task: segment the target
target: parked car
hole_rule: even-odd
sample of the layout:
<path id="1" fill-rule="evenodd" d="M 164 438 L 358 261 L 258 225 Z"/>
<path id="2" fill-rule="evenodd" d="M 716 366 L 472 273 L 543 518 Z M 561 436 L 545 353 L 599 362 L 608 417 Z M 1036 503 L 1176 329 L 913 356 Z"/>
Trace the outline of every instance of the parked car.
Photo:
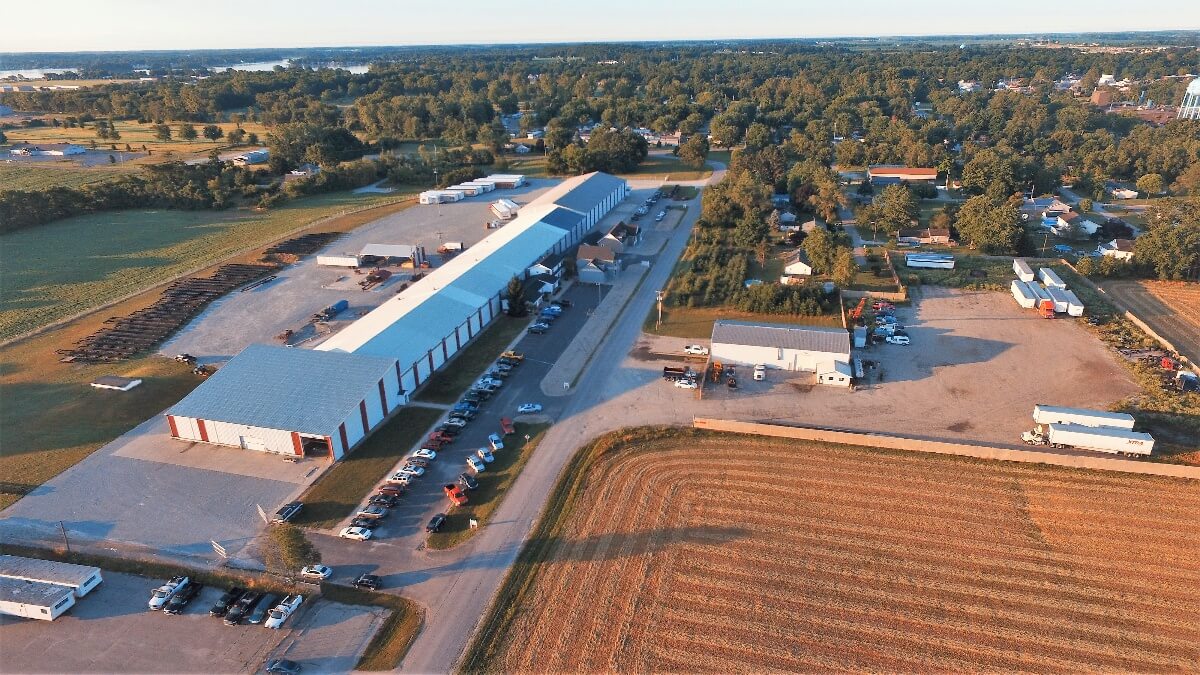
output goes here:
<path id="1" fill-rule="evenodd" d="M 468 473 L 463 473 L 458 476 L 458 484 L 468 491 L 478 489 L 478 481 Z"/>
<path id="2" fill-rule="evenodd" d="M 255 591 L 247 591 L 234 605 L 226 614 L 223 621 L 227 625 L 237 625 L 249 615 L 263 598 L 263 593 Z"/>
<path id="3" fill-rule="evenodd" d="M 271 609 L 277 605 L 281 599 L 281 596 L 277 594 L 267 594 L 257 605 L 253 612 L 246 618 L 247 623 L 253 624 L 257 625 L 263 623 Z"/>
<path id="4" fill-rule="evenodd" d="M 176 593 L 184 589 L 189 583 L 189 578 L 185 576 L 176 576 L 154 590 L 151 597 L 148 602 L 149 609 L 154 610 L 159 610 L 163 608 Z"/>
<path id="5" fill-rule="evenodd" d="M 504 450 L 504 444 L 502 439 L 499 434 L 493 433 L 488 435 L 488 440 L 490 447 L 494 451 Z"/>
<path id="6" fill-rule="evenodd" d="M 543 409 L 543 405 L 536 403 L 525 403 L 518 406 L 517 411 L 520 414 L 531 414 L 540 413 Z"/>
<path id="7" fill-rule="evenodd" d="M 446 420 L 445 424 L 450 426 L 454 426 L 460 428 L 465 428 L 469 422 L 465 418 L 457 416 L 451 416 Z"/>
<path id="8" fill-rule="evenodd" d="M 271 659 L 266 666 L 266 673 L 273 675 L 295 675 L 301 671 L 301 667 L 299 663 L 286 659 Z"/>
<path id="9" fill-rule="evenodd" d="M 766 371 L 765 364 L 758 364 L 754 366 L 753 375 L 753 379 L 756 381 L 764 381 Z"/>
<path id="10" fill-rule="evenodd" d="M 501 432 L 504 435 L 509 435 L 515 433 L 515 429 L 512 419 L 505 417 L 501 417 L 499 421 Z"/>
<path id="11" fill-rule="evenodd" d="M 406 487 L 416 480 L 416 477 L 410 474 L 404 474 L 398 473 L 393 475 L 389 478 L 389 482 Z"/>
<path id="12" fill-rule="evenodd" d="M 428 449 L 423 448 L 418 450 L 413 453 L 412 457 L 417 458 L 428 460 L 435 460 L 437 455 L 435 451 Z"/>
<path id="13" fill-rule="evenodd" d="M 494 455 L 486 448 L 480 448 L 476 451 L 476 455 L 486 463 L 490 463 L 494 461 Z"/>
<path id="14" fill-rule="evenodd" d="M 562 298 L 550 304 L 561 306 L 565 308 L 570 308 L 574 304 L 568 299 Z"/>
<path id="15" fill-rule="evenodd" d="M 362 518 L 381 519 L 386 518 L 389 512 L 386 508 L 379 506 L 366 506 L 359 509 L 355 516 L 357 518 Z"/>
<path id="16" fill-rule="evenodd" d="M 269 612 L 268 617 L 264 625 L 267 628 L 276 629 L 281 628 L 284 622 L 299 608 L 303 601 L 303 596 L 299 595 L 288 595 L 274 608 Z"/>
<path id="17" fill-rule="evenodd" d="M 195 583 L 190 583 L 182 589 L 176 592 L 170 599 L 163 608 L 164 613 L 176 615 L 181 613 L 184 607 L 193 599 L 198 595 L 203 588 L 203 584 Z"/>
<path id="18" fill-rule="evenodd" d="M 441 433 L 443 437 L 447 437 L 452 439 L 461 433 L 461 428 L 455 426 L 453 425 L 443 424 L 438 427 L 436 431 Z"/>
<path id="19" fill-rule="evenodd" d="M 301 569 L 300 576 L 305 579 L 322 580 L 329 578 L 332 574 L 332 569 L 326 565 L 310 565 Z"/>
<path id="20" fill-rule="evenodd" d="M 557 305 L 552 304 L 547 306 L 540 311 L 543 313 L 548 313 L 556 315 L 561 315 L 563 311 L 562 307 Z"/>
<path id="21" fill-rule="evenodd" d="M 666 211 L 660 211 L 655 217 L 655 222 L 660 222 L 665 219 L 666 215 Z"/>
<path id="22" fill-rule="evenodd" d="M 514 367 L 512 365 L 498 361 L 497 361 L 493 368 L 493 371 L 500 374 L 503 378 L 504 377 L 508 376 L 512 371 Z"/>
<path id="23" fill-rule="evenodd" d="M 361 541 L 365 541 L 371 538 L 372 534 L 372 530 L 367 528 L 359 527 L 345 527 L 338 535 L 343 538 Z"/>
<path id="24" fill-rule="evenodd" d="M 424 476 L 425 470 L 423 467 L 412 464 L 407 464 L 398 471 L 397 475 L 411 475 L 417 477 Z"/>
<path id="25" fill-rule="evenodd" d="M 483 461 L 473 456 L 468 456 L 466 460 L 468 467 L 478 473 L 485 471 L 485 465 Z"/>
<path id="26" fill-rule="evenodd" d="M 404 494 L 407 488 L 403 485 L 395 484 L 389 482 L 377 488 L 377 493 L 394 496 L 399 496 Z"/>
<path id="27" fill-rule="evenodd" d="M 537 317 L 540 322 L 548 324 L 552 324 L 558 317 L 558 315 L 553 313 L 548 312 L 544 310 L 539 313 Z"/>
<path id="28" fill-rule="evenodd" d="M 210 615 L 218 617 L 224 616 L 232 605 L 237 602 L 247 589 L 240 587 L 234 587 L 224 593 L 210 609 Z"/>
<path id="29" fill-rule="evenodd" d="M 443 486 L 443 490 L 454 506 L 460 506 L 465 504 L 468 502 L 468 498 L 464 490 L 458 484 L 447 484 Z"/>
<path id="30" fill-rule="evenodd" d="M 508 359 L 512 360 L 518 363 L 522 362 L 525 358 L 523 353 L 510 350 L 502 353 L 501 358 Z"/>
<path id="31" fill-rule="evenodd" d="M 356 517 L 350 521 L 350 527 L 359 527 L 369 529 L 374 528 L 380 522 L 376 519 L 361 517 Z"/>
<path id="32" fill-rule="evenodd" d="M 684 350 L 685 354 L 694 355 L 706 356 L 710 353 L 708 348 L 698 344 L 693 344 L 685 346 Z"/>
<path id="33" fill-rule="evenodd" d="M 541 322 L 537 322 L 539 323 L 535 323 L 529 327 L 528 332 L 532 334 L 542 334 L 546 332 L 549 328 L 549 324 Z"/>
<path id="34" fill-rule="evenodd" d="M 476 392 L 470 391 L 462 397 L 463 402 L 477 405 L 483 401 L 487 397 L 482 396 Z"/>
<path id="35" fill-rule="evenodd" d="M 674 386 L 678 388 L 685 389 L 697 389 L 698 387 L 697 383 L 693 380 L 684 378 L 675 381 Z"/>
<path id="36" fill-rule="evenodd" d="M 887 337 L 886 338 L 886 342 L 890 344 L 899 345 L 908 345 L 912 342 L 909 337 L 905 335 L 892 335 Z"/>
<path id="37" fill-rule="evenodd" d="M 363 573 L 351 584 L 355 588 L 373 590 L 377 590 L 381 585 L 381 579 L 379 576 L 371 574 Z"/>
<path id="38" fill-rule="evenodd" d="M 303 506 L 302 502 L 294 501 L 286 504 L 279 508 L 272 519 L 276 523 L 282 523 L 291 521 L 301 510 Z"/>
<path id="39" fill-rule="evenodd" d="M 383 495 L 377 494 L 369 497 L 368 504 L 375 506 L 380 506 L 386 508 L 394 508 L 399 502 L 398 497 L 390 495 Z"/>
<path id="40" fill-rule="evenodd" d="M 426 533 L 434 533 L 439 531 L 444 524 L 446 518 L 444 514 L 439 513 L 432 517 L 426 527 Z"/>

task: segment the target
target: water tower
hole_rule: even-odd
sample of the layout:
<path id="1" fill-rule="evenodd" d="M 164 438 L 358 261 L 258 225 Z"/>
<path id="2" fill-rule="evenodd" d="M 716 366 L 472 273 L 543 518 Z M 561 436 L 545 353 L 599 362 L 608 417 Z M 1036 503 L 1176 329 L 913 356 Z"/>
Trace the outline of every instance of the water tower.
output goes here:
<path id="1" fill-rule="evenodd" d="M 1200 120 L 1200 77 L 1190 83 L 1187 88 L 1182 102 L 1178 111 L 1177 119 Z"/>

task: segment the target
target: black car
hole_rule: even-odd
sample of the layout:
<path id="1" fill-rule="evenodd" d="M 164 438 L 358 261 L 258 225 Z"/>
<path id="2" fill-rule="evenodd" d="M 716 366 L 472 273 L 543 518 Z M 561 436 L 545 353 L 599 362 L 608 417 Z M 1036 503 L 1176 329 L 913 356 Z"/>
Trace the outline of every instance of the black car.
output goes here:
<path id="1" fill-rule="evenodd" d="M 294 661 L 283 659 L 273 659 L 267 662 L 265 673 L 284 675 L 294 675 L 300 672 L 301 668 L 300 664 Z"/>
<path id="2" fill-rule="evenodd" d="M 499 359 L 498 358 L 497 363 L 503 365 L 505 365 L 516 368 L 520 363 L 520 362 L 514 359 L 503 357 Z"/>
<path id="3" fill-rule="evenodd" d="M 363 573 L 352 584 L 353 588 L 376 590 L 380 587 L 381 583 L 380 577 L 376 575 L 368 574 Z"/>
<path id="4" fill-rule="evenodd" d="M 224 622 L 227 625 L 236 625 L 246 618 L 254 609 L 263 597 L 262 593 L 254 591 L 249 591 L 243 595 L 225 615 Z"/>
<path id="5" fill-rule="evenodd" d="M 467 490 L 473 490 L 479 487 L 476 479 L 467 473 L 461 473 L 458 478 L 458 484 Z"/>
<path id="6" fill-rule="evenodd" d="M 427 525 L 426 528 L 427 533 L 431 533 L 438 532 L 444 524 L 446 518 L 444 514 L 439 513 L 432 518 Z"/>
<path id="7" fill-rule="evenodd" d="M 452 438 L 458 436 L 462 430 L 461 428 L 453 425 L 441 424 L 436 430 L 447 436 L 452 437 Z"/>
<path id="8" fill-rule="evenodd" d="M 283 505 L 275 514 L 273 518 L 273 522 L 280 523 L 289 522 L 299 513 L 303 506 L 301 502 L 295 501 Z"/>
<path id="9" fill-rule="evenodd" d="M 484 397 L 473 391 L 467 393 L 463 398 L 463 402 L 471 403 L 477 405 L 483 400 Z"/>
<path id="10" fill-rule="evenodd" d="M 180 614 L 185 606 L 198 595 L 203 588 L 202 584 L 193 582 L 184 587 L 184 589 L 175 594 L 164 606 L 163 611 L 168 614 Z"/>
<path id="11" fill-rule="evenodd" d="M 393 496 L 376 494 L 369 499 L 369 504 L 383 506 L 389 508 L 395 507 L 399 500 Z"/>
<path id="12" fill-rule="evenodd" d="M 534 324 L 528 329 L 528 333 L 533 334 L 544 334 L 547 329 L 543 324 Z"/>
<path id="13" fill-rule="evenodd" d="M 356 527 L 360 527 L 370 529 L 375 529 L 378 525 L 378 520 L 370 518 L 360 517 L 352 520 L 349 526 Z"/>
<path id="14" fill-rule="evenodd" d="M 282 601 L 282 596 L 275 594 L 266 594 L 263 598 L 257 605 L 257 606 L 249 615 L 246 620 L 251 624 L 261 624 L 265 619 L 268 612 Z"/>
<path id="15" fill-rule="evenodd" d="M 222 595 L 210 610 L 210 615 L 218 617 L 223 616 L 229 611 L 230 607 L 236 603 L 245 593 L 246 589 L 239 587 L 234 587 Z"/>
<path id="16" fill-rule="evenodd" d="M 572 307 L 572 301 L 565 299 L 561 299 L 550 304 L 553 305 L 558 305 L 567 308 Z"/>

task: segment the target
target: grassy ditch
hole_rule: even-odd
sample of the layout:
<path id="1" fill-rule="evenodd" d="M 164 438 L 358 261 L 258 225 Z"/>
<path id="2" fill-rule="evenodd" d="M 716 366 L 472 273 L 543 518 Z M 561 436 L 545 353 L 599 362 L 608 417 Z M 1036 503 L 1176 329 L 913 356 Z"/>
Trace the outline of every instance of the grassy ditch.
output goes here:
<path id="1" fill-rule="evenodd" d="M 477 475 L 479 487 L 469 493 L 469 503 L 463 507 L 455 507 L 449 512 L 442 530 L 429 536 L 426 546 L 431 549 L 449 549 L 463 543 L 476 532 L 469 527 L 469 521 L 473 518 L 479 521 L 480 525 L 485 525 L 502 502 L 508 491 L 542 439 L 550 424 L 536 424 L 516 423 L 515 428 L 516 433 L 505 438 L 505 450 L 494 453 L 495 461 L 487 465 L 486 471 Z"/>
<path id="2" fill-rule="evenodd" d="M 332 528 L 362 503 L 375 487 L 413 446 L 421 440 L 428 429 L 443 414 L 442 410 L 418 406 L 405 406 L 381 428 L 376 431 L 355 451 L 335 464 L 299 498 L 306 505 L 294 522 L 298 525 L 316 528 Z"/>
<path id="3" fill-rule="evenodd" d="M 469 344 L 457 353 L 449 363 L 445 365 L 421 386 L 416 395 L 417 400 L 448 404 L 454 403 L 481 374 L 486 371 L 515 338 L 529 325 L 530 317 L 515 318 L 502 314 Z"/>

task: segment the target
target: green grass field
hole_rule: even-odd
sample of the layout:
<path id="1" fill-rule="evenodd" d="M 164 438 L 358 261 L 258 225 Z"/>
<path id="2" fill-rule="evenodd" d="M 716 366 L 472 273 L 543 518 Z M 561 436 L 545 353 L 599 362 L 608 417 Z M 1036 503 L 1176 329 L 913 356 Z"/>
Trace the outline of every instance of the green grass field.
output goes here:
<path id="1" fill-rule="evenodd" d="M 461 507 L 449 507 L 443 528 L 427 538 L 427 547 L 436 550 L 452 548 L 469 539 L 476 531 L 469 528 L 469 521 L 473 518 L 485 527 L 492 514 L 502 502 L 508 490 L 532 455 L 549 424 L 536 424 L 516 423 L 515 434 L 504 437 L 505 449 L 494 453 L 495 461 L 486 465 L 486 470 L 476 476 L 480 487 L 468 493 L 469 502 Z"/>
<path id="2" fill-rule="evenodd" d="M 684 338 L 705 339 L 711 338 L 713 325 L 717 319 L 756 321 L 771 323 L 833 327 L 842 327 L 840 315 L 803 316 L 764 314 L 746 312 L 724 307 L 680 307 L 666 306 L 663 310 L 663 322 L 656 330 L 657 308 L 651 309 L 644 323 L 643 330 L 650 334 Z"/>
<path id="3" fill-rule="evenodd" d="M 169 122 L 174 137 L 165 141 L 155 138 L 154 124 L 141 124 L 134 120 L 118 120 L 113 123 L 121 138 L 114 140 L 97 138 L 94 126 L 68 128 L 51 126 L 11 129 L 5 132 L 10 144 L 22 142 L 39 143 L 76 143 L 89 148 L 94 141 L 99 149 L 109 148 L 114 143 L 119 150 L 127 144 L 139 152 L 144 144 L 153 154 L 133 161 L 139 164 L 206 154 L 214 149 L 224 151 L 232 148 L 224 137 L 215 142 L 201 136 L 190 141 L 178 138 L 181 122 Z M 260 142 L 265 142 L 269 130 L 259 123 L 245 122 L 240 126 L 248 133 L 257 133 Z M 232 123 L 217 123 L 226 134 L 238 126 Z M 199 134 L 205 124 L 194 124 Z"/>
<path id="4" fill-rule="evenodd" d="M 76 188 L 84 185 L 102 182 L 136 171 L 135 167 L 118 167 L 99 166 L 87 168 L 78 167 L 68 160 L 63 162 L 48 162 L 13 164 L 0 164 L 0 190 L 37 191 L 57 187 L 65 187 Z"/>
<path id="5" fill-rule="evenodd" d="M 308 197 L 262 213 L 247 208 L 225 211 L 191 211 L 145 210 L 109 212 L 81 216 L 1 235 L 0 246 L 5 258 L 0 287 L 0 340 L 10 339 L 59 320 L 153 286 L 190 270 L 220 261 L 243 250 L 274 240 L 308 223 L 349 210 L 397 201 L 406 196 L 399 193 L 355 195 L 347 192 Z"/>
<path id="6" fill-rule="evenodd" d="M 620 175 L 627 178 L 644 179 L 676 180 L 680 181 L 706 178 L 712 174 L 711 166 L 699 169 L 685 165 L 678 158 L 668 155 L 650 155 L 647 159 L 638 165 L 634 171 Z"/>

